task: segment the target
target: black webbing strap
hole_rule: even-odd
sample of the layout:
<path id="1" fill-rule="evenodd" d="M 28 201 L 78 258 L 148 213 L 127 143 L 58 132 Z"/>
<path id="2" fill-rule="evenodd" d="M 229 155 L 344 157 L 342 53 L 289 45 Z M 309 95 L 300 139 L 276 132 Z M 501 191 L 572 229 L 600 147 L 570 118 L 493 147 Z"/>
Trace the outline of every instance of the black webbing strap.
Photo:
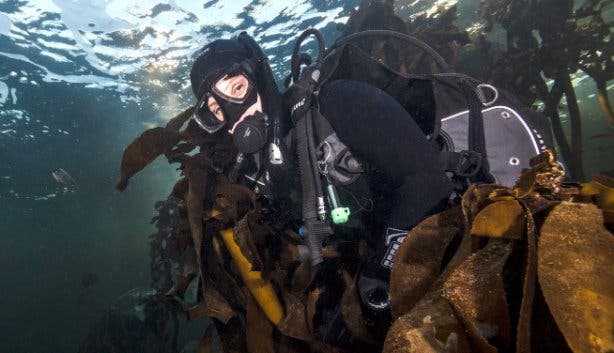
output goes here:
<path id="1" fill-rule="evenodd" d="M 454 176 L 472 179 L 478 174 L 482 166 L 482 155 L 477 152 L 466 151 L 455 152 L 451 151 L 444 151 L 440 152 L 441 165 L 443 166 L 445 171 L 452 172 Z"/>
<path id="2" fill-rule="evenodd" d="M 476 173 L 468 178 L 472 181 L 491 182 L 495 181 L 489 171 L 489 166 L 487 158 L 486 144 L 485 140 L 483 116 L 481 109 L 482 105 L 473 87 L 467 80 L 459 79 L 457 82 L 465 97 L 469 109 L 468 130 L 468 150 L 460 152 L 471 159 L 477 159 L 481 162 L 476 167 Z"/>

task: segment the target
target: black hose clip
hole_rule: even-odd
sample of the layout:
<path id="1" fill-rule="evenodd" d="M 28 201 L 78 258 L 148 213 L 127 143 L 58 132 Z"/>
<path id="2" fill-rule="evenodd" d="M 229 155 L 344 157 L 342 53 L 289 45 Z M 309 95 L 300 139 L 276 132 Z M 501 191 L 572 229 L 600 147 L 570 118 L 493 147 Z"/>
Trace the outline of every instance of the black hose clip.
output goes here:
<path id="1" fill-rule="evenodd" d="M 482 166 L 482 154 L 478 152 L 464 150 L 459 152 L 460 156 L 458 163 L 455 170 L 454 169 L 454 174 L 461 177 L 468 178 L 474 177 L 480 170 Z"/>

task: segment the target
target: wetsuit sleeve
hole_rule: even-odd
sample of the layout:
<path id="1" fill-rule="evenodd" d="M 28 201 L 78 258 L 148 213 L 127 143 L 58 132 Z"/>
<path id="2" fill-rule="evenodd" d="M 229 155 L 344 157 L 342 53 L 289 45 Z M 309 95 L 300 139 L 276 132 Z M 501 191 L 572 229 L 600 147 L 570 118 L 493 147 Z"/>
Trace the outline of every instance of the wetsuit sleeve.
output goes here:
<path id="1" fill-rule="evenodd" d="M 418 173 L 441 172 L 441 167 L 435 158 L 439 153 L 435 145 L 428 140 L 422 131 L 403 107 L 393 98 L 382 90 L 362 82 L 347 80 L 337 80 L 327 84 L 320 94 L 320 110 L 331 124 L 343 142 L 350 146 L 353 152 L 373 164 L 386 173 L 394 184 L 399 184 L 405 175 Z"/>
<path id="2" fill-rule="evenodd" d="M 329 83 L 321 90 L 319 99 L 321 112 L 331 124 L 339 137 L 357 157 L 365 160 L 386 175 L 395 189 L 389 225 L 403 229 L 408 229 L 430 214 L 439 210 L 439 206 L 451 194 L 452 186 L 444 171 L 439 158 L 439 152 L 435 144 L 428 140 L 422 131 L 409 114 L 396 100 L 382 90 L 362 82 L 347 80 L 338 80 Z"/>

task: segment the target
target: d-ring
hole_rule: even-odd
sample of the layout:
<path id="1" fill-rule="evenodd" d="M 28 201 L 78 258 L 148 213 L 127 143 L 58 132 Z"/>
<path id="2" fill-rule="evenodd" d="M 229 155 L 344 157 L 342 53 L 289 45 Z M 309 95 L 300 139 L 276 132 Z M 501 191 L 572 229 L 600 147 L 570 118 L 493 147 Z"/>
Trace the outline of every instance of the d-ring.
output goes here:
<path id="1" fill-rule="evenodd" d="M 495 103 L 499 97 L 499 93 L 497 89 L 493 86 L 489 84 L 478 84 L 476 88 L 476 92 L 480 100 L 484 106 L 489 106 Z M 489 89 L 493 92 L 494 96 L 493 100 L 487 101 L 486 100 L 486 96 L 483 90 L 484 88 L 488 88 Z"/>

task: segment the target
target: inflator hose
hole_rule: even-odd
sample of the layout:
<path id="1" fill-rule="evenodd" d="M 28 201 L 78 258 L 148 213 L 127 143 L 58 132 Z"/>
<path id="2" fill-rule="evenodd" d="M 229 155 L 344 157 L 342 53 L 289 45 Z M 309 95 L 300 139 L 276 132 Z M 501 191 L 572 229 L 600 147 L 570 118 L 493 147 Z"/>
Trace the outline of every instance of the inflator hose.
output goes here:
<path id="1" fill-rule="evenodd" d="M 433 58 L 443 72 L 452 72 L 450 65 L 431 47 L 423 41 L 415 37 L 403 33 L 387 30 L 366 30 L 360 32 L 354 33 L 342 38 L 341 38 L 325 51 L 324 57 L 328 56 L 334 50 L 345 45 L 349 42 L 367 37 L 382 36 L 394 37 L 398 39 L 403 40 L 419 48 Z"/>
<path id="2" fill-rule="evenodd" d="M 294 118 L 297 151 L 302 190 L 303 206 L 303 227 L 302 232 L 310 252 L 312 266 L 317 267 L 323 260 L 322 244 L 326 236 L 332 234 L 332 230 L 326 216 L 322 183 L 317 164 L 316 149 L 313 124 L 313 114 L 317 114 L 315 108 L 311 108 Z M 293 49 L 292 62 L 292 78 L 295 83 L 299 81 L 299 76 L 303 74 L 302 80 L 306 80 L 308 88 L 304 94 L 309 95 L 303 99 L 310 101 L 311 95 L 316 88 L 319 78 L 320 70 L 325 48 L 324 39 L 321 33 L 316 29 L 310 28 L 301 34 L 297 40 Z M 318 45 L 318 57 L 314 68 L 301 72 L 300 67 L 300 57 L 299 52 L 302 42 L 311 35 L 316 37 Z"/>
<path id="3" fill-rule="evenodd" d="M 313 266 L 316 266 L 323 261 L 322 242 L 321 237 L 316 233 L 319 233 L 315 226 L 318 221 L 317 206 L 315 201 L 317 197 L 316 187 L 312 171 L 313 170 L 310 156 L 308 148 L 309 144 L 307 132 L 308 132 L 307 126 L 308 122 L 307 115 L 296 121 L 295 130 L 299 170 L 301 175 L 302 197 L 303 203 L 302 211 L 304 224 L 303 227 L 303 236 L 306 240 L 311 254 L 311 261 Z M 312 114 L 307 111 L 306 115 Z"/>
<path id="4" fill-rule="evenodd" d="M 311 35 L 315 36 L 317 40 L 318 46 L 318 54 L 316 62 L 316 65 L 321 65 L 324 56 L 325 50 L 325 44 L 323 36 L 316 28 L 311 28 L 304 31 L 299 37 L 295 43 L 293 49 L 293 53 L 291 57 L 291 75 L 294 83 L 299 80 L 300 70 L 300 66 L 301 62 L 299 53 L 300 47 L 302 43 L 305 39 Z"/>

